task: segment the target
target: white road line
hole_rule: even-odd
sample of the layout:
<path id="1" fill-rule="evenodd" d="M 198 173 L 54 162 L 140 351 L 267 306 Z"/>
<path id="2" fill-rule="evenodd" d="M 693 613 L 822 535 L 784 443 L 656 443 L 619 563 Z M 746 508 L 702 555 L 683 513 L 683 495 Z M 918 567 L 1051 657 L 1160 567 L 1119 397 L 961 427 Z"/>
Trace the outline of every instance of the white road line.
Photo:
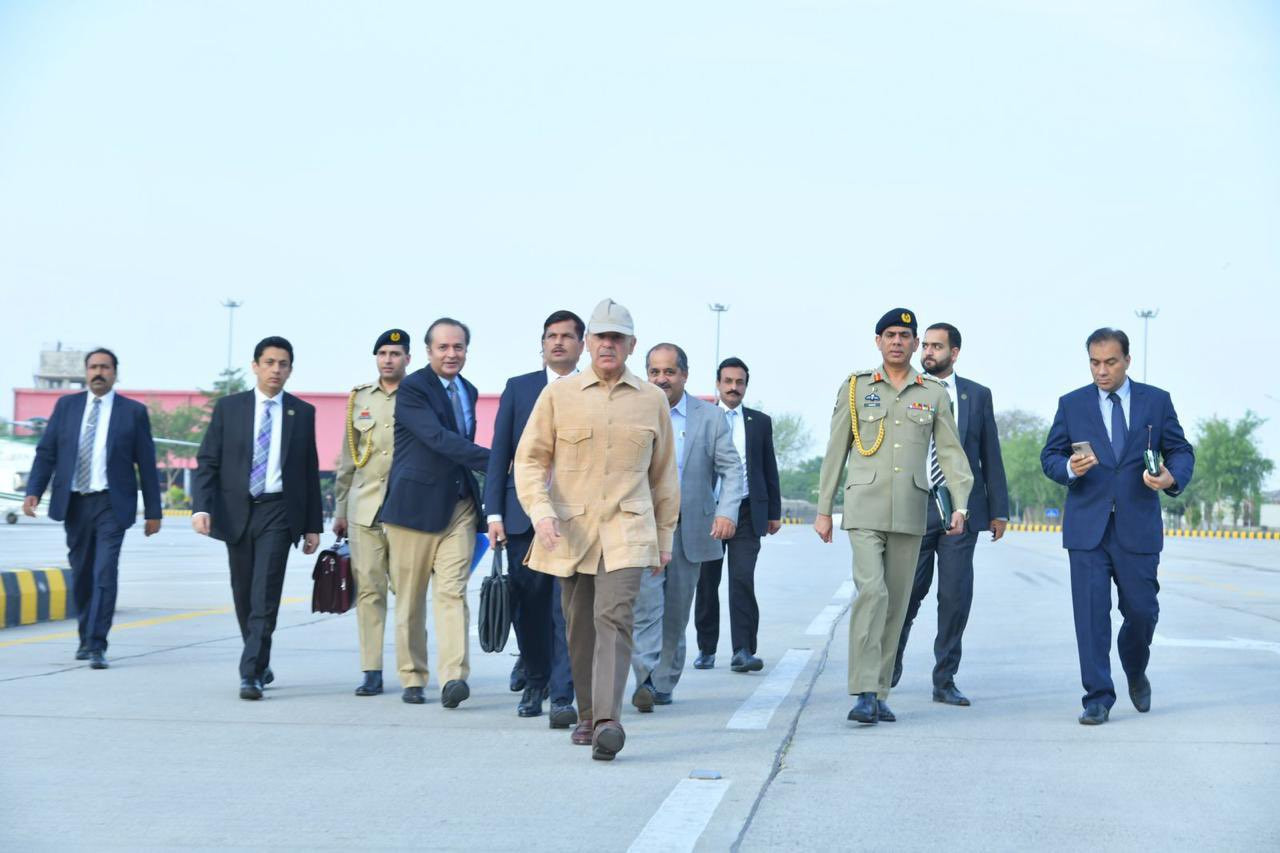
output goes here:
<path id="1" fill-rule="evenodd" d="M 845 603 L 833 603 L 828 605 L 815 617 L 806 630 L 806 634 L 812 636 L 828 634 L 833 624 L 839 617 L 845 606 Z"/>
<path id="2" fill-rule="evenodd" d="M 1261 651 L 1267 651 L 1280 655 L 1280 643 L 1275 642 L 1237 638 L 1230 638 L 1223 640 L 1204 640 L 1168 638 L 1156 632 L 1154 636 L 1154 645 L 1173 647 Z"/>
<path id="3" fill-rule="evenodd" d="M 852 598 L 854 591 L 854 584 L 851 579 L 843 582 L 833 597 L 833 602 L 839 602 L 846 603 Z"/>
<path id="4" fill-rule="evenodd" d="M 629 847 L 627 851 L 662 851 L 692 851 L 730 785 L 729 781 L 684 779 L 676 785 Z"/>
<path id="5" fill-rule="evenodd" d="M 728 722 L 726 728 L 737 730 L 762 730 L 767 728 L 776 710 L 791 691 L 794 684 L 813 654 L 813 649 L 789 649 L 753 693 L 743 703 Z"/>

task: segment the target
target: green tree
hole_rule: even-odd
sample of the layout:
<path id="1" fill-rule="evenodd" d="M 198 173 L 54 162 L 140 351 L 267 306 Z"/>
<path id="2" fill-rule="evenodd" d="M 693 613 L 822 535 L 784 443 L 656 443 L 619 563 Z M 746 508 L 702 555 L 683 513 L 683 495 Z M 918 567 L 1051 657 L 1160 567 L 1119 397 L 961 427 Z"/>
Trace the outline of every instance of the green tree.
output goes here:
<path id="1" fill-rule="evenodd" d="M 1045 508 L 1061 509 L 1065 501 L 1066 488 L 1045 476 L 1040 461 L 1040 454 L 1048 434 L 1048 425 L 1043 418 L 1024 410 L 1012 410 L 999 413 L 996 417 L 1001 449 L 1009 490 L 1011 518 L 1029 521 L 1043 520 Z"/>
<path id="2" fill-rule="evenodd" d="M 1226 522 L 1228 513 L 1232 524 L 1256 524 L 1262 484 L 1274 468 L 1274 462 L 1262 455 L 1257 431 L 1266 421 L 1248 409 L 1233 425 L 1228 419 L 1215 417 L 1200 421 L 1194 442 L 1196 461 L 1193 480 L 1179 502 L 1169 501 L 1173 506 L 1198 507 L 1197 514 L 1208 527 Z"/>
<path id="3" fill-rule="evenodd" d="M 802 462 L 796 467 L 780 470 L 779 475 L 779 482 L 782 498 L 816 502 L 819 480 L 819 474 L 823 458 L 822 456 L 814 456 Z"/>
<path id="4" fill-rule="evenodd" d="M 152 432 L 157 444 L 157 453 L 163 461 L 166 478 L 166 489 L 174 488 L 181 469 L 174 466 L 174 460 L 194 459 L 207 424 L 207 412 L 204 407 L 192 405 L 181 405 L 170 411 L 165 411 L 158 402 L 150 402 L 148 406 Z"/>
<path id="5" fill-rule="evenodd" d="M 772 417 L 773 425 L 773 438 L 774 448 L 780 470 L 792 470 L 805 463 L 805 457 L 812 445 L 812 434 L 800 415 L 792 413 L 781 413 Z"/>

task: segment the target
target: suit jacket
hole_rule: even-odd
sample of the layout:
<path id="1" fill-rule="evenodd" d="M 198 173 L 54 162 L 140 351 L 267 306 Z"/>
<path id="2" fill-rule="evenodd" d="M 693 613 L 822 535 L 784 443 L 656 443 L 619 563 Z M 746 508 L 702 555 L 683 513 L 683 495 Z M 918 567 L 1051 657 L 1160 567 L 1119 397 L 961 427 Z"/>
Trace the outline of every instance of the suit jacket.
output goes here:
<path id="1" fill-rule="evenodd" d="M 1177 484 L 1166 492 L 1174 497 L 1190 484 L 1194 467 L 1194 452 L 1184 435 L 1169 394 L 1160 388 L 1131 381 L 1131 391 L 1127 441 L 1118 460 L 1101 417 L 1097 387 L 1091 384 L 1060 397 L 1058 408 L 1041 455 L 1042 468 L 1048 477 L 1068 487 L 1063 523 L 1063 544 L 1066 549 L 1087 550 L 1099 546 L 1114 508 L 1116 536 L 1121 547 L 1135 553 L 1159 553 L 1163 546 L 1163 525 L 1158 495 L 1142 481 L 1147 437 L 1147 426 L 1151 425 L 1151 447 L 1159 452 Z M 1099 462 L 1082 477 L 1069 480 L 1066 469 L 1072 442 L 1089 441 Z"/>
<path id="2" fill-rule="evenodd" d="M 247 528 L 251 510 L 249 487 L 254 445 L 255 393 L 251 390 L 219 398 L 215 404 L 208 428 L 198 450 L 193 495 L 193 511 L 210 513 L 212 537 L 233 544 L 241 540 Z M 321 533 L 323 525 L 314 407 L 286 392 L 278 416 L 282 417 L 280 446 L 282 485 L 290 538 L 294 543 L 306 533 Z"/>
<path id="3" fill-rule="evenodd" d="M 1007 485 L 990 389 L 962 376 L 956 376 L 958 410 L 956 414 L 958 432 L 974 478 L 968 505 L 969 513 L 967 527 L 971 532 L 989 529 L 992 518 L 1009 518 L 1009 502 Z"/>
<path id="4" fill-rule="evenodd" d="M 437 374 L 428 366 L 412 373 L 401 382 L 396 397 L 393 458 L 386 496 L 380 517 L 383 522 L 427 532 L 438 532 L 447 528 L 461 494 L 468 496 L 475 506 L 478 531 L 485 527 L 478 482 L 472 472 L 483 472 L 488 462 L 489 450 L 474 443 L 477 389 L 464 378 L 459 378 L 471 404 L 472 425 L 464 434 L 457 430 L 450 400 Z"/>
<path id="5" fill-rule="evenodd" d="M 759 537 L 767 534 L 768 520 L 781 520 L 782 514 L 779 475 L 772 437 L 772 422 L 770 416 L 742 405 L 741 409 L 744 418 L 746 461 L 752 530 Z"/>
<path id="6" fill-rule="evenodd" d="M 132 526 L 136 517 L 138 483 L 142 485 L 145 519 L 160 519 L 162 514 L 155 450 L 146 407 L 138 402 L 124 397 L 116 392 L 107 428 L 106 449 L 107 486 L 112 510 L 121 530 Z M 90 392 L 86 391 L 58 398 L 45 431 L 38 444 L 26 488 L 27 496 L 41 496 L 52 479 L 53 488 L 48 512 L 50 517 L 60 521 L 65 519 L 75 475 L 82 421 Z"/>
<path id="7" fill-rule="evenodd" d="M 736 524 L 742 496 L 742 465 L 733 443 L 727 422 L 718 406 L 689 395 L 687 399 L 685 431 L 680 476 L 679 546 L 688 560 L 695 563 L 719 559 L 723 554 L 724 543 L 710 536 L 714 516 L 723 516 Z M 719 498 L 714 494 L 718 483 L 720 487 Z"/>
<path id="8" fill-rule="evenodd" d="M 519 535 L 527 532 L 533 527 L 517 497 L 513 473 L 515 452 L 534 405 L 547 384 L 546 369 L 533 372 L 508 379 L 501 397 L 495 423 L 493 441 L 486 473 L 484 496 L 484 509 L 487 514 L 501 514 L 506 533 Z"/>

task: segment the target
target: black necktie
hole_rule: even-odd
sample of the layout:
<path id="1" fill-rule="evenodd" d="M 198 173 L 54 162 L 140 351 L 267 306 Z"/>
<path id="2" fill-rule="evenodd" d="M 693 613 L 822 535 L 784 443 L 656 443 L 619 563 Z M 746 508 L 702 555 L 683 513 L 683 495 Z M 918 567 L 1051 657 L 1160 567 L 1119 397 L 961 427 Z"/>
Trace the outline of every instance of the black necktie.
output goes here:
<path id="1" fill-rule="evenodd" d="M 1127 441 L 1127 428 L 1121 399 L 1117 393 L 1111 392 L 1108 397 L 1112 404 L 1111 419 L 1111 441 L 1117 465 L 1120 461 Z"/>

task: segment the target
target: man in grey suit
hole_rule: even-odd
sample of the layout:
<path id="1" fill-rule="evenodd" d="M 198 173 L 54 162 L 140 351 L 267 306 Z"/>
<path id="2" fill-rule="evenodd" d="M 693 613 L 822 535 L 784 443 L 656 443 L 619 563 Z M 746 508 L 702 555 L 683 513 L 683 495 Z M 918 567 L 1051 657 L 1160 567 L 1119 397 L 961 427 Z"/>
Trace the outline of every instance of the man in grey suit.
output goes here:
<path id="1" fill-rule="evenodd" d="M 686 631 L 702 562 L 720 557 L 724 542 L 734 537 L 743 488 L 742 466 L 726 422 L 716 406 L 685 393 L 689 362 L 683 349 L 671 343 L 659 343 L 645 357 L 648 380 L 663 390 L 670 405 L 681 491 L 680 512 L 671 559 L 664 574 L 644 575 L 635 607 L 633 666 L 637 686 L 631 701 L 641 713 L 651 712 L 656 704 L 668 705 L 683 668 L 686 650 Z"/>

